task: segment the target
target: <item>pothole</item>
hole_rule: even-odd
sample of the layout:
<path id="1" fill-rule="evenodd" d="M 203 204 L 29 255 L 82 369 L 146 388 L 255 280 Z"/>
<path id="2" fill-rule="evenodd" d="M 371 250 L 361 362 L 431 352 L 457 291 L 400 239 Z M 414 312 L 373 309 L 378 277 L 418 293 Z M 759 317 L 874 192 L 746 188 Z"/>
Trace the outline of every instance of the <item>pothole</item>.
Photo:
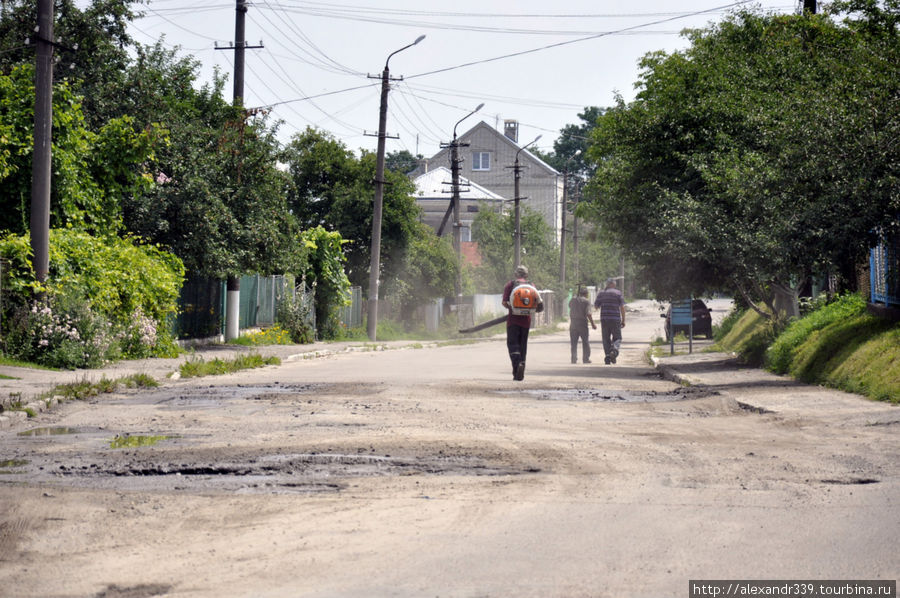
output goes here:
<path id="1" fill-rule="evenodd" d="M 173 395 L 172 389 L 164 389 L 143 393 L 137 401 L 147 404 L 158 404 L 170 409 L 193 409 L 198 410 L 215 409 L 234 401 L 271 402 L 288 401 L 313 394 L 317 396 L 332 392 L 340 385 L 310 384 L 283 385 L 277 384 L 257 385 L 211 386 L 199 388 L 181 389 Z M 129 398 L 129 402 L 134 402 L 135 398 Z"/>
<path id="2" fill-rule="evenodd" d="M 850 477 L 846 478 L 840 478 L 824 479 L 820 481 L 825 484 L 842 485 L 864 485 L 880 483 L 880 480 L 872 478 Z"/>
<path id="3" fill-rule="evenodd" d="M 752 405 L 743 402 L 737 401 L 737 404 L 740 409 L 751 413 L 762 414 L 771 414 L 776 412 L 765 408 Z"/>
<path id="4" fill-rule="evenodd" d="M 377 476 L 449 475 L 472 476 L 509 476 L 541 472 L 537 467 L 515 467 L 496 464 L 471 456 L 392 456 L 326 453 L 267 455 L 242 459 L 186 462 L 130 459 L 123 462 L 103 462 L 77 465 L 58 465 L 51 474 L 77 485 L 94 484 L 109 487 L 111 480 L 119 480 L 115 485 L 138 489 L 154 489 L 188 490 L 209 489 L 246 493 L 283 492 L 332 492 L 342 490 L 347 479 Z"/>
<path id="5" fill-rule="evenodd" d="M 647 403 L 681 401 L 691 399 L 697 399 L 717 395 L 717 392 L 704 387 L 683 387 L 669 391 L 639 391 L 604 389 L 587 389 L 583 388 L 565 389 L 530 389 L 497 391 L 503 394 L 530 395 L 539 400 L 632 403 Z"/>

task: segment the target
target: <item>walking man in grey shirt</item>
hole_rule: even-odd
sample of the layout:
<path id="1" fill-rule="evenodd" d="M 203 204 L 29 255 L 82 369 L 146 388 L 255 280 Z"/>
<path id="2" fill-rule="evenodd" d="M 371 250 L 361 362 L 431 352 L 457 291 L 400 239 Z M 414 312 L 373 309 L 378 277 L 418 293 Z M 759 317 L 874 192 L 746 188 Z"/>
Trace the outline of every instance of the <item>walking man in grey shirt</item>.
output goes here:
<path id="1" fill-rule="evenodd" d="M 605 355 L 605 364 L 615 364 L 620 348 L 622 335 L 621 330 L 625 325 L 625 304 L 622 292 L 616 288 L 616 282 L 613 277 L 606 280 L 606 288 L 597 295 L 593 306 L 600 309 L 601 333 Z"/>
<path id="2" fill-rule="evenodd" d="M 571 363 L 577 363 L 577 350 L 579 338 L 582 343 L 582 353 L 583 363 L 591 363 L 590 359 L 591 351 L 589 340 L 588 322 L 595 331 L 597 327 L 592 318 L 592 306 L 588 297 L 588 292 L 587 288 L 581 288 L 575 297 L 571 299 L 568 306 L 569 310 L 571 353 Z"/>

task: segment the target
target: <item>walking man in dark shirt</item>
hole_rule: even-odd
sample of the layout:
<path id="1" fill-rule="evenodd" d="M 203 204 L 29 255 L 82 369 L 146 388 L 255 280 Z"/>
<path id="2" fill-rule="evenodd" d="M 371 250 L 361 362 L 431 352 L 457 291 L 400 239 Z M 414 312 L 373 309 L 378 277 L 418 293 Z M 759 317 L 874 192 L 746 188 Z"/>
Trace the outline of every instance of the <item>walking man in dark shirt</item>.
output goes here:
<path id="1" fill-rule="evenodd" d="M 577 351 L 579 339 L 581 339 L 583 364 L 591 363 L 590 359 L 591 351 L 589 339 L 588 323 L 595 331 L 597 327 L 592 318 L 592 306 L 588 296 L 587 288 L 581 288 L 575 297 L 570 300 L 569 305 L 571 360 L 573 364 L 577 363 Z"/>
<path id="2" fill-rule="evenodd" d="M 604 348 L 606 364 L 615 364 L 620 348 L 622 336 L 621 330 L 625 325 L 625 304 L 622 292 L 616 288 L 616 282 L 613 277 L 606 280 L 606 288 L 598 293 L 594 303 L 595 308 L 600 308 L 601 334 Z"/>

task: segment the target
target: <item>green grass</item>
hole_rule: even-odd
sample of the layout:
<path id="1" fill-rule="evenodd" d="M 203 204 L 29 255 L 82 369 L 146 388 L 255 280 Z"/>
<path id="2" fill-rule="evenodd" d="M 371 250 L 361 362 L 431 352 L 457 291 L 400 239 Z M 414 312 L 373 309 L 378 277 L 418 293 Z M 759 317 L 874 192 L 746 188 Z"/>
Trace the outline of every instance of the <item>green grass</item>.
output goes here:
<path id="1" fill-rule="evenodd" d="M 188 378 L 233 373 L 241 370 L 262 367 L 268 365 L 277 365 L 281 363 L 281 359 L 275 356 L 265 357 L 255 353 L 242 355 L 230 360 L 222 360 L 217 358 L 210 361 L 206 361 L 202 359 L 191 359 L 183 363 L 179 369 L 182 378 Z"/>
<path id="2" fill-rule="evenodd" d="M 855 295 L 847 295 L 790 323 L 782 333 L 775 337 L 772 325 L 753 312 L 744 313 L 729 333 L 718 342 L 721 347 L 742 354 L 749 353 L 751 361 L 757 361 L 776 373 L 789 375 L 805 382 L 824 385 L 834 388 L 863 395 L 873 399 L 900 403 L 900 324 L 876 317 L 868 313 L 864 299 Z"/>
<path id="3" fill-rule="evenodd" d="M 746 363 L 756 366 L 763 366 L 766 349 L 775 339 L 775 326 L 773 322 L 765 318 L 752 309 L 748 309 L 739 316 L 735 322 L 730 322 L 727 331 L 723 331 L 716 341 L 716 346 L 723 349 L 737 353 Z"/>
<path id="4" fill-rule="evenodd" d="M 19 367 L 55 371 L 59 371 L 58 368 L 53 368 L 19 360 L 13 359 L 0 355 L 0 365 L 15 367 Z"/>

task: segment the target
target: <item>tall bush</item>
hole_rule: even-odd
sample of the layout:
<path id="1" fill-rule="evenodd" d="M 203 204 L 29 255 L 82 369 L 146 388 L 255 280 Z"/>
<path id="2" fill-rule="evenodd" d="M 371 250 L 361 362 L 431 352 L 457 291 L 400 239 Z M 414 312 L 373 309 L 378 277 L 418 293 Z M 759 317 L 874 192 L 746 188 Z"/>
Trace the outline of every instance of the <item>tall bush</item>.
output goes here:
<path id="1" fill-rule="evenodd" d="M 141 357 L 172 353 L 177 350 L 167 329 L 169 316 L 174 316 L 185 269 L 180 259 L 156 246 L 142 245 L 132 238 L 94 237 L 79 231 L 65 229 L 50 231 L 50 271 L 45 284 L 38 284 L 34 277 L 28 236 L 10 235 L 0 241 L 0 255 L 8 262 L 2 286 L 4 290 L 3 347 L 7 354 L 57 367 L 94 367 L 107 360 L 119 357 Z M 37 293 L 43 299 L 31 301 Z"/>

